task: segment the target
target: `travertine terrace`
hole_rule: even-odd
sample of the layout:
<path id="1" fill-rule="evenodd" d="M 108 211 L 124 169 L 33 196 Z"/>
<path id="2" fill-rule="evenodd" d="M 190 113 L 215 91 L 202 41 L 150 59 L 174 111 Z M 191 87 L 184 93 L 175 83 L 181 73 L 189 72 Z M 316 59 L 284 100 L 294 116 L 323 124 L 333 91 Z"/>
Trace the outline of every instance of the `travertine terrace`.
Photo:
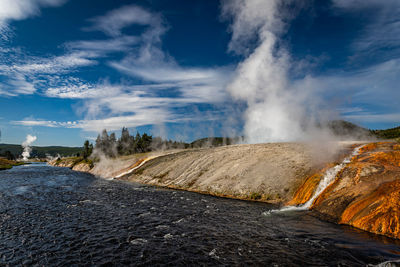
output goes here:
<path id="1" fill-rule="evenodd" d="M 387 142 L 381 142 L 367 144 L 360 150 L 360 154 L 352 159 L 337 176 L 335 182 L 324 191 L 314 202 L 311 209 L 317 213 L 322 217 L 336 222 L 342 224 L 347 224 L 363 230 L 396 238 L 400 238 L 400 145 L 395 143 Z M 323 172 L 323 171 L 308 178 L 299 188 L 294 197 L 288 204 L 292 205 L 301 204 L 307 201 L 310 197 Z"/>

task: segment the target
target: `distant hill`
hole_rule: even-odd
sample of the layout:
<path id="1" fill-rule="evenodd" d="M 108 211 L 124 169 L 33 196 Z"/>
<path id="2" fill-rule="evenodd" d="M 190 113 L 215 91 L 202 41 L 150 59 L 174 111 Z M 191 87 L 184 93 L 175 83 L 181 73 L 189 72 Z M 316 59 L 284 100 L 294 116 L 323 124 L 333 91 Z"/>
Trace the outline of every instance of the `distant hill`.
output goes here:
<path id="1" fill-rule="evenodd" d="M 324 125 L 330 129 L 334 135 L 339 136 L 356 138 L 357 139 L 363 139 L 373 137 L 374 135 L 370 130 L 347 121 L 341 120 L 332 120 L 334 121 L 330 121 Z"/>
<path id="2" fill-rule="evenodd" d="M 380 138 L 389 139 L 393 139 L 400 138 L 400 126 L 398 127 L 382 130 L 371 130 L 371 132 L 375 135 Z"/>
<path id="3" fill-rule="evenodd" d="M 74 147 L 52 146 L 47 146 L 43 147 L 35 146 L 30 147 L 32 148 L 31 157 L 35 157 L 44 158 L 48 155 L 54 157 L 58 155 L 63 156 L 73 156 L 82 151 L 82 147 Z M 3 155 L 6 151 L 10 151 L 15 157 L 19 157 L 22 153 L 23 149 L 21 145 L 9 144 L 0 144 L 0 155 Z"/>
<path id="4" fill-rule="evenodd" d="M 327 124 L 334 134 L 340 136 L 350 136 L 363 138 L 368 137 L 374 137 L 384 139 L 393 139 L 400 138 L 400 126 L 398 127 L 388 129 L 378 130 L 370 130 L 349 122 L 341 120 L 336 120 L 330 122 Z"/>

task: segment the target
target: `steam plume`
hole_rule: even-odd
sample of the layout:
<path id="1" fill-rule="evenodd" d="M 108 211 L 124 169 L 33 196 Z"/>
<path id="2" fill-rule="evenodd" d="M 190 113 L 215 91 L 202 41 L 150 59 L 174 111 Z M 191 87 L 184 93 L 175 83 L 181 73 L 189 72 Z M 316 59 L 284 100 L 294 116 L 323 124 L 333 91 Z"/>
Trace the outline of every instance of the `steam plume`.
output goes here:
<path id="1" fill-rule="evenodd" d="M 22 147 L 24 148 L 22 155 L 24 161 L 27 161 L 30 156 L 30 154 L 32 150 L 30 146 L 35 140 L 36 142 L 37 137 L 28 134 L 25 141 L 22 143 Z"/>
<path id="2" fill-rule="evenodd" d="M 310 123 L 308 117 L 308 111 L 305 107 L 310 100 L 306 91 L 297 91 L 289 84 L 288 75 L 291 62 L 290 55 L 280 42 L 280 36 L 284 33 L 286 26 L 285 21 L 290 19 L 289 14 L 285 14 L 284 9 L 294 1 L 287 1 L 271 0 L 266 1 L 258 0 L 231 0 L 222 2 L 222 16 L 232 20 L 231 26 L 232 38 L 228 50 L 247 57 L 237 67 L 235 78 L 228 86 L 228 90 L 236 100 L 244 100 L 247 104 L 247 109 L 245 113 L 245 120 L 244 133 L 247 142 L 252 143 L 266 142 L 295 141 L 305 139 Z"/>

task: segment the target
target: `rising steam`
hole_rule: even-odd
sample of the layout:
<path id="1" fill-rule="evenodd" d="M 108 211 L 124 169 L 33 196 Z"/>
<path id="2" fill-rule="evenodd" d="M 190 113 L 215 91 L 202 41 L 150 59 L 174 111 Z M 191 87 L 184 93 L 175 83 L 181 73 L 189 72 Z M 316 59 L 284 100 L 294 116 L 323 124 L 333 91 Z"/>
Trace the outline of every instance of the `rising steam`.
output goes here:
<path id="1" fill-rule="evenodd" d="M 306 140 L 312 124 L 310 117 L 310 102 L 317 102 L 314 95 L 310 100 L 309 89 L 301 88 L 295 90 L 289 82 L 288 75 L 292 62 L 289 54 L 281 43 L 280 37 L 285 31 L 290 16 L 283 11 L 295 1 L 288 1 L 270 0 L 266 1 L 252 0 L 231 0 L 222 2 L 222 16 L 232 20 L 231 26 L 232 38 L 229 46 L 229 50 L 246 58 L 238 65 L 235 77 L 227 89 L 236 100 L 244 100 L 247 104 L 247 109 L 245 113 L 245 122 L 244 131 L 246 142 L 252 143 Z"/>
<path id="2" fill-rule="evenodd" d="M 22 144 L 22 146 L 24 150 L 22 154 L 23 160 L 26 161 L 27 161 L 30 156 L 30 154 L 32 150 L 30 146 L 35 140 L 36 142 L 37 137 L 28 134 L 25 141 Z"/>

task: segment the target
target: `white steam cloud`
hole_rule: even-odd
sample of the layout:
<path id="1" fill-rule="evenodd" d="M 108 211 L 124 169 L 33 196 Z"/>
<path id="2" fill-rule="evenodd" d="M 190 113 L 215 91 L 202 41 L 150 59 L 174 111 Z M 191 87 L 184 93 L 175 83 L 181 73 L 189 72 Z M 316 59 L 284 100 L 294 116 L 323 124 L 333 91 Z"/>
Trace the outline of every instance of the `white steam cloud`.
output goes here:
<path id="1" fill-rule="evenodd" d="M 222 17 L 232 20 L 231 26 L 232 38 L 228 50 L 247 57 L 237 66 L 235 78 L 228 86 L 228 90 L 235 99 L 244 101 L 248 104 L 245 116 L 244 134 L 247 142 L 252 143 L 290 141 L 297 141 L 307 139 L 309 128 L 312 124 L 309 117 L 310 102 L 316 102 L 315 96 L 311 100 L 309 92 L 303 88 L 295 88 L 289 83 L 288 74 L 292 63 L 289 54 L 282 44 L 280 37 L 284 32 L 286 27 L 286 21 L 290 19 L 290 13 L 283 10 L 295 1 L 261 0 L 231 0 L 222 2 Z"/>
<path id="2" fill-rule="evenodd" d="M 22 154 L 22 156 L 24 161 L 27 161 L 30 156 L 30 154 L 32 150 L 30 146 L 33 142 L 37 140 L 37 137 L 28 134 L 25 141 L 22 144 L 22 146 L 24 150 Z"/>

